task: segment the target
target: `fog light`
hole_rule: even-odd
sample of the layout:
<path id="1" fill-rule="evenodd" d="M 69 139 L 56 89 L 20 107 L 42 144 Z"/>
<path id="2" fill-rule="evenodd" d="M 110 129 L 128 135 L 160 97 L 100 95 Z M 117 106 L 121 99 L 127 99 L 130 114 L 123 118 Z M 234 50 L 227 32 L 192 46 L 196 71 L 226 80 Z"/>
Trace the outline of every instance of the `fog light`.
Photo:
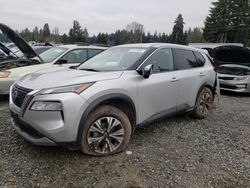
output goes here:
<path id="1" fill-rule="evenodd" d="M 43 101 L 37 101 L 35 102 L 34 102 L 31 108 L 30 109 L 30 110 L 37 111 L 61 111 L 62 109 L 62 104 L 59 102 Z"/>

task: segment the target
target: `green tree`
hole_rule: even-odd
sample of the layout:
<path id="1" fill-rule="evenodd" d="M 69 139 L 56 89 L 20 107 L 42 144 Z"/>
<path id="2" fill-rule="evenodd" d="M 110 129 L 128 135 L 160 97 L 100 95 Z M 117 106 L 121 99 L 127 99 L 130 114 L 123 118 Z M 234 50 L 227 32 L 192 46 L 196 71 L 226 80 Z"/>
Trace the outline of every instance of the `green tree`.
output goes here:
<path id="1" fill-rule="evenodd" d="M 203 42 L 204 38 L 203 40 L 203 33 L 201 29 L 197 27 L 196 26 L 193 30 L 190 28 L 188 29 L 187 34 L 187 43 L 199 43 Z"/>
<path id="2" fill-rule="evenodd" d="M 104 33 L 100 33 L 97 35 L 97 39 L 96 40 L 97 44 L 108 44 L 108 35 L 107 35 Z"/>
<path id="3" fill-rule="evenodd" d="M 33 30 L 32 35 L 32 40 L 37 42 L 38 41 L 39 33 L 37 25 Z"/>
<path id="4" fill-rule="evenodd" d="M 21 37 L 25 39 L 27 41 L 31 41 L 32 39 L 32 32 L 29 32 L 31 31 L 27 28 L 26 28 L 19 33 Z"/>
<path id="5" fill-rule="evenodd" d="M 169 38 L 168 35 L 167 35 L 164 33 L 162 33 L 162 34 L 159 40 L 161 40 L 159 41 L 165 43 L 169 42 Z"/>
<path id="6" fill-rule="evenodd" d="M 84 28 L 83 33 L 83 37 L 85 42 L 88 42 L 89 35 L 87 29 L 88 28 Z"/>
<path id="7" fill-rule="evenodd" d="M 41 29 L 39 30 L 39 34 L 38 37 L 39 35 L 38 40 L 39 42 L 43 42 L 43 29 Z"/>
<path id="8" fill-rule="evenodd" d="M 88 33 L 86 28 L 83 30 L 80 24 L 77 20 L 74 20 L 73 23 L 73 28 L 70 29 L 69 34 L 69 41 L 74 43 L 75 42 L 82 42 L 86 43 L 88 38 Z"/>
<path id="9" fill-rule="evenodd" d="M 51 32 L 50 34 L 49 24 L 47 23 L 45 23 L 43 27 L 42 41 L 46 43 L 49 43 L 50 42 L 50 38 Z"/>
<path id="10" fill-rule="evenodd" d="M 68 44 L 69 43 L 69 39 L 68 35 L 64 33 L 60 38 L 60 41 L 64 44 Z"/>
<path id="11" fill-rule="evenodd" d="M 184 23 L 185 25 L 183 18 L 181 14 L 179 14 L 174 23 L 175 23 L 171 36 L 171 42 L 177 44 L 185 44 L 185 42 L 186 40 L 183 32 L 184 28 Z"/>
<path id="12" fill-rule="evenodd" d="M 205 40 L 209 42 L 238 42 L 243 43 L 247 45 L 250 33 L 249 31 L 250 27 L 250 0 L 218 0 L 212 3 L 213 7 L 210 9 L 210 13 L 207 17 L 205 21 L 204 36 Z"/>

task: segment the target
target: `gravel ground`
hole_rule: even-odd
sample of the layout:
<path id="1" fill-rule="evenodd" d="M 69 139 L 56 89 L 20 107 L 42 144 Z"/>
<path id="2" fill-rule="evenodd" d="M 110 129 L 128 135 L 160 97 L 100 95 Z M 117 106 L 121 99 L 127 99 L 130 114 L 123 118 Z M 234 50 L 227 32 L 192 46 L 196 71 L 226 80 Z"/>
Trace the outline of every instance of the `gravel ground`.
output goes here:
<path id="1" fill-rule="evenodd" d="M 99 158 L 86 156 L 77 151 L 70 151 L 66 149 L 58 147 L 40 147 L 32 145 L 17 135 L 17 134 L 11 126 L 9 116 L 7 98 L 0 100 L 0 187 L 118 187 L 234 187 L 250 187 L 250 96 L 244 96 L 222 95 L 220 102 L 208 118 L 204 120 L 195 120 L 188 117 L 188 115 L 184 115 L 154 123 L 145 127 L 138 128 L 130 143 L 129 148 L 125 152 L 112 156 Z"/>

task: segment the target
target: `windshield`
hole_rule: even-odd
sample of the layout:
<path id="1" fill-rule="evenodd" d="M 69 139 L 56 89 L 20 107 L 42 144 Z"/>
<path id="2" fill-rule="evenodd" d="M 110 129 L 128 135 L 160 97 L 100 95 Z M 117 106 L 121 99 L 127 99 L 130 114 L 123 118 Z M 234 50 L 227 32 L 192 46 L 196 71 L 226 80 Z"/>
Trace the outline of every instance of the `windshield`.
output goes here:
<path id="1" fill-rule="evenodd" d="M 39 55 L 41 58 L 45 63 L 49 63 L 53 61 L 61 55 L 66 51 L 68 50 L 68 48 L 60 47 L 54 47 L 44 52 Z"/>
<path id="2" fill-rule="evenodd" d="M 79 66 L 78 69 L 86 69 L 100 71 L 113 71 L 126 70 L 132 66 L 142 55 L 146 52 L 147 48 L 124 47 L 123 47 L 115 47 L 107 50 L 99 54 L 88 60 Z"/>

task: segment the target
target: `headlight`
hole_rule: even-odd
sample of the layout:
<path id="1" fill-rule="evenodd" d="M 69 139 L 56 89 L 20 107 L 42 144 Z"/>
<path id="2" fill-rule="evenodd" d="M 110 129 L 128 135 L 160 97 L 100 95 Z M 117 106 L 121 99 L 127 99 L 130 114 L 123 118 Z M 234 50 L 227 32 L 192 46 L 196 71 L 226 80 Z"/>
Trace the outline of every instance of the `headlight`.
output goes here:
<path id="1" fill-rule="evenodd" d="M 7 78 L 10 74 L 12 72 L 8 71 L 0 71 L 0 78 Z"/>
<path id="2" fill-rule="evenodd" d="M 51 94 L 62 93 L 73 92 L 79 94 L 81 93 L 93 84 L 94 83 L 84 83 L 86 84 L 82 84 L 67 86 L 55 88 L 44 89 L 39 92 L 38 94 Z"/>
<path id="3" fill-rule="evenodd" d="M 34 102 L 30 109 L 30 110 L 37 111 L 61 111 L 62 109 L 62 104 L 60 102 L 46 101 L 38 101 Z"/>
<path id="4" fill-rule="evenodd" d="M 234 80 L 236 81 L 247 80 L 249 77 L 250 79 L 250 77 L 246 76 L 242 76 L 244 77 L 235 77 Z"/>

